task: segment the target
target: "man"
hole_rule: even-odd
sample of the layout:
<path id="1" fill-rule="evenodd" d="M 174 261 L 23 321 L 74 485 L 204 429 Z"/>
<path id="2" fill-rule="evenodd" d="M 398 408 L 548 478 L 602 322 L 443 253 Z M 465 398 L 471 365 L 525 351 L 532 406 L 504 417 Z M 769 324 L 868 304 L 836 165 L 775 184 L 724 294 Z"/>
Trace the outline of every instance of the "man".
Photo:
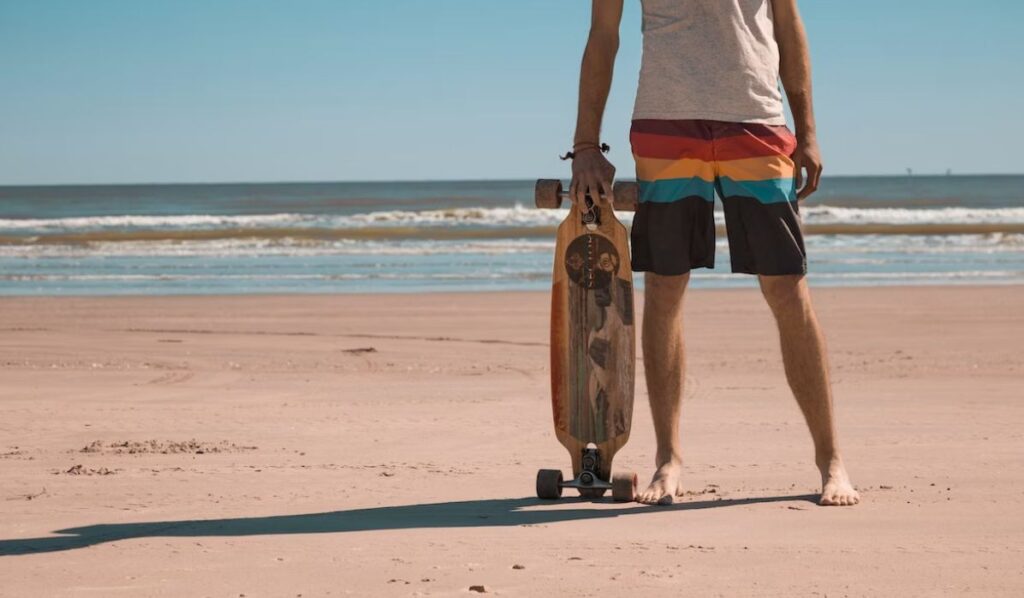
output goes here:
<path id="1" fill-rule="evenodd" d="M 763 294 L 778 324 L 786 376 L 810 430 L 822 480 L 821 505 L 854 505 L 860 500 L 849 479 L 837 445 L 825 345 L 811 302 L 806 281 L 805 249 L 799 223 L 798 202 L 816 190 L 822 168 L 815 134 L 808 45 L 795 0 L 643 0 L 643 59 L 630 136 L 640 187 L 640 201 L 631 232 L 633 270 L 645 272 L 645 310 L 642 329 L 642 350 L 657 441 L 656 471 L 648 488 L 637 499 L 648 504 L 667 504 L 683 492 L 679 423 L 684 364 L 681 314 L 690 269 L 713 266 L 715 235 L 713 200 L 715 192 L 723 199 L 732 271 L 757 275 Z M 585 194 L 610 193 L 615 170 L 602 154 L 599 133 L 617 51 L 623 0 L 593 0 L 591 29 L 582 64 L 571 192 L 575 204 L 583 210 Z M 786 127 L 779 81 L 780 75 L 795 122 L 795 135 Z"/>

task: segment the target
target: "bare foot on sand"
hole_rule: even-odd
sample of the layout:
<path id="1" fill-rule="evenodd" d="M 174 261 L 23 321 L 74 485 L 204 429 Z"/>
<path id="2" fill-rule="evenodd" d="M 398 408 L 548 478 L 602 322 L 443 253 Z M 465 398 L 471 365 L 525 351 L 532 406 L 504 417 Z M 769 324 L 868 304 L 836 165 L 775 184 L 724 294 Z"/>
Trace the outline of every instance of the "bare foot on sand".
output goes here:
<path id="1" fill-rule="evenodd" d="M 829 506 L 850 506 L 858 504 L 860 500 L 860 495 L 854 488 L 845 469 L 841 459 L 837 458 L 830 461 L 827 466 L 821 466 L 822 482 L 822 491 L 819 504 Z"/>
<path id="2" fill-rule="evenodd" d="M 669 505 L 673 503 L 674 497 L 683 495 L 683 489 L 681 481 L 682 467 L 681 461 L 671 460 L 658 467 L 648 488 L 639 494 L 636 500 L 641 503 L 660 505 Z"/>

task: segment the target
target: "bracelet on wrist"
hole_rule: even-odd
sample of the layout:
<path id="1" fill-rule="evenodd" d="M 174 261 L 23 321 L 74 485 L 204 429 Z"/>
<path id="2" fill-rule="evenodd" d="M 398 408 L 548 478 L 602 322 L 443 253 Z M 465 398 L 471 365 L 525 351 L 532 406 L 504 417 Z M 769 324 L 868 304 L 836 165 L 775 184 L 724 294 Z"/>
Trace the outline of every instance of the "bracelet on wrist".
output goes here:
<path id="1" fill-rule="evenodd" d="M 573 149 L 564 155 L 558 157 L 562 160 L 574 159 L 578 152 L 592 149 L 597 150 L 601 153 L 606 153 L 610 151 L 610 147 L 607 143 L 583 142 L 578 142 L 573 144 Z"/>

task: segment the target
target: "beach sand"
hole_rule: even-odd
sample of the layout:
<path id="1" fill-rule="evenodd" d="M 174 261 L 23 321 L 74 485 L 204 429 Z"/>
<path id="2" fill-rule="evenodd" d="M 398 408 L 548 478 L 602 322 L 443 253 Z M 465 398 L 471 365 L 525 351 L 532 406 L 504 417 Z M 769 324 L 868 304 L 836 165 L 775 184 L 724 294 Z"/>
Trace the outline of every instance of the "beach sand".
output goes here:
<path id="1" fill-rule="evenodd" d="M 814 295 L 829 342 L 842 445 L 863 504 L 844 508 L 815 506 L 818 482 L 808 435 L 785 383 L 773 322 L 756 290 L 691 291 L 686 316 L 689 361 L 683 427 L 688 497 L 670 508 L 568 499 L 548 504 L 532 498 L 537 468 L 570 466 L 552 431 L 548 386 L 547 293 L 204 297 L 4 298 L 0 308 L 0 596 L 357 596 L 472 595 L 471 585 L 504 596 L 771 595 L 1024 595 L 1024 312 L 1024 286 L 815 289 Z M 636 469 L 645 483 L 652 470 L 654 442 L 641 373 L 631 440 L 615 461 L 616 470 Z"/>

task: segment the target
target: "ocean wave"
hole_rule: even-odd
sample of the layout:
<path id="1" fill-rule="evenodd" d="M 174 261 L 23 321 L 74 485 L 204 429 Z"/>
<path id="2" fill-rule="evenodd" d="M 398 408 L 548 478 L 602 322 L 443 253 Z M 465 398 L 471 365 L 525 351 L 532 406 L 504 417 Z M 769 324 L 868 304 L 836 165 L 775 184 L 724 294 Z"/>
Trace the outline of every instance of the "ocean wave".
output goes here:
<path id="1" fill-rule="evenodd" d="M 861 208 L 839 207 L 822 205 L 801 207 L 801 214 L 806 224 L 843 224 L 847 225 L 868 224 L 909 225 L 936 225 L 1005 224 L 1017 224 L 1024 223 L 1024 208 L 972 208 L 954 207 L 932 208 Z"/>
<path id="2" fill-rule="evenodd" d="M 380 230 L 402 231 L 432 229 L 554 229 L 568 214 L 568 209 L 542 210 L 517 205 L 510 207 L 469 207 L 432 210 L 388 210 L 346 215 L 320 215 L 293 213 L 233 215 L 128 215 L 39 219 L 0 219 L 0 236 L 25 236 L 114 232 L 125 234 L 162 231 L 180 233 L 222 231 L 225 235 L 238 232 L 258 236 L 262 230 L 271 233 L 291 232 L 302 237 L 302 231 L 324 234 Z M 992 227 L 1024 225 L 1024 208 L 857 208 L 817 205 L 801 207 L 801 214 L 808 228 L 838 227 L 857 232 L 857 227 L 901 226 L 906 227 Z M 617 215 L 626 225 L 632 222 L 633 213 L 619 211 Z M 716 224 L 725 224 L 721 210 L 715 212 Z"/>
<path id="3" fill-rule="evenodd" d="M 61 232 L 82 232 L 112 230 L 157 230 L 178 231 L 286 229 L 355 229 L 373 227 L 440 227 L 463 226 L 498 227 L 537 227 L 556 226 L 568 215 L 568 210 L 539 210 L 518 205 L 512 207 L 490 208 L 484 207 L 456 208 L 436 210 L 389 210 L 347 215 L 321 215 L 296 213 L 221 215 L 127 215 L 41 219 L 0 219 L 0 231 L 17 231 L 46 233 Z M 627 222 L 631 221 L 631 213 L 619 214 Z"/>
<path id="4" fill-rule="evenodd" d="M 554 239 L 511 239 L 456 241 L 438 240 L 400 240 L 392 241 L 344 239 L 320 241 L 316 240 L 304 241 L 286 237 L 279 239 L 215 239 L 204 241 L 179 241 L 97 242 L 86 244 L 0 244 L 0 257 L 19 258 L 45 257 L 50 258 L 125 257 L 290 257 L 357 256 L 363 255 L 424 257 L 434 255 L 460 254 L 475 255 L 502 255 L 532 253 L 550 254 L 554 247 Z"/>
<path id="5" fill-rule="evenodd" d="M 305 223 L 314 225 L 319 218 L 313 215 L 283 213 L 279 214 L 231 215 L 125 215 L 42 219 L 36 218 L 14 219 L 0 219 L 0 231 L 85 231 L 109 229 L 166 229 L 170 230 L 216 228 L 252 228 L 293 226 Z"/>

